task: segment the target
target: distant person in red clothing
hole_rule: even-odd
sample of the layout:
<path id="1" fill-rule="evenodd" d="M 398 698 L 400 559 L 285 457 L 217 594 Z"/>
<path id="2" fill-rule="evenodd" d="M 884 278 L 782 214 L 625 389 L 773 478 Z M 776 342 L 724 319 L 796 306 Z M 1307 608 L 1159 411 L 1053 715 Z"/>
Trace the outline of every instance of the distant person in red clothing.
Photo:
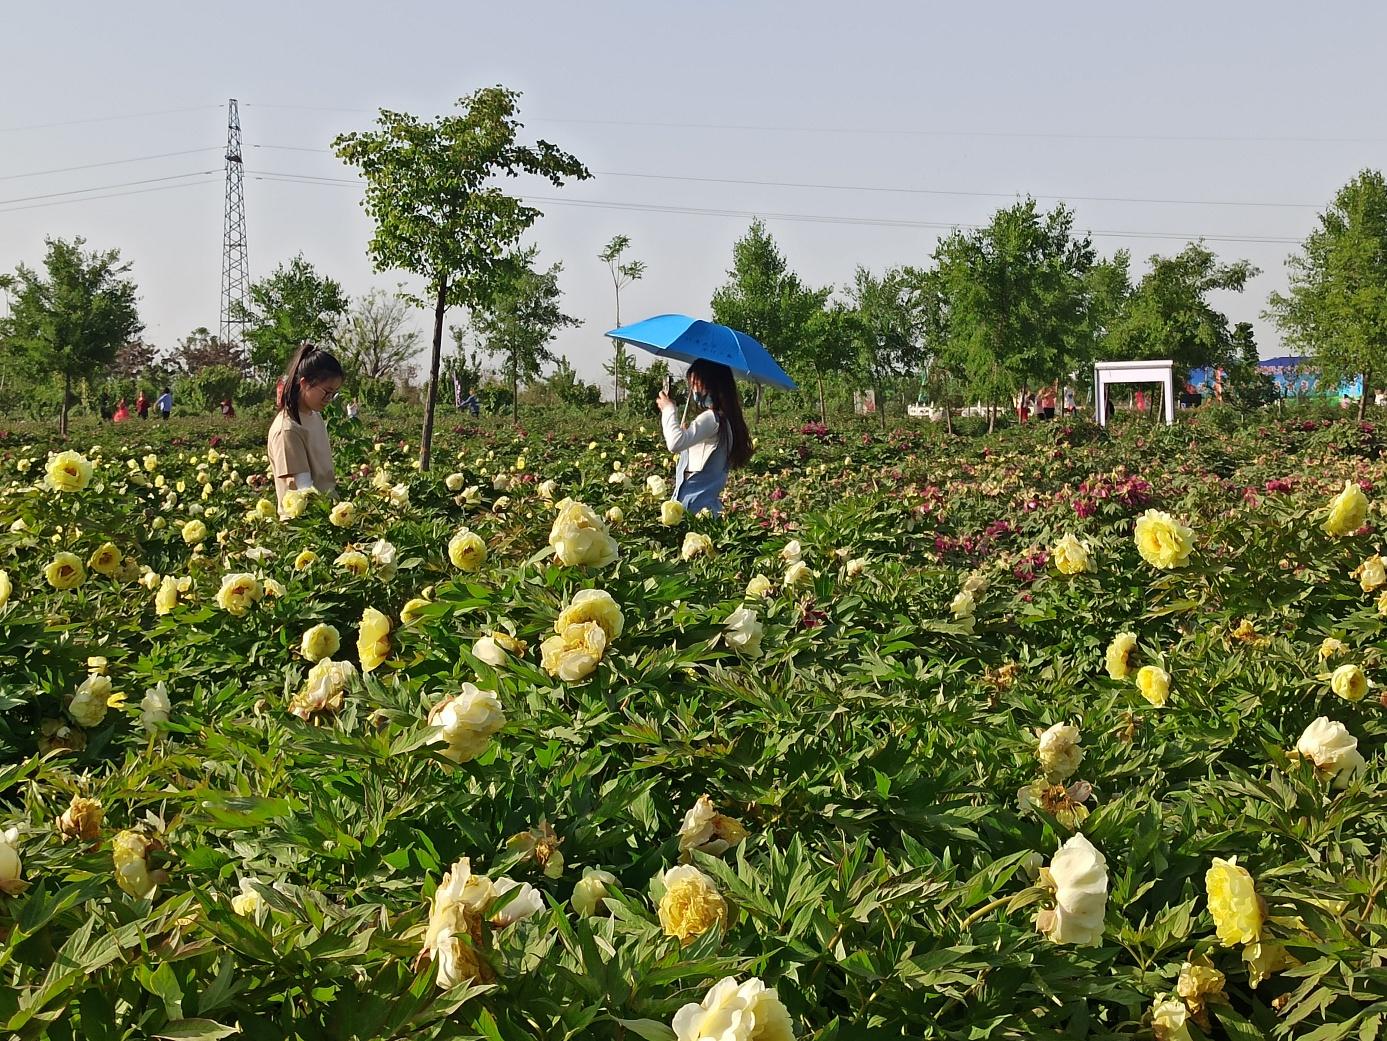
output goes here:
<path id="1" fill-rule="evenodd" d="M 230 399 L 224 399 L 221 403 L 221 413 L 224 418 L 235 418 L 236 414 L 233 403 Z"/>
<path id="2" fill-rule="evenodd" d="M 121 399 L 119 402 L 113 418 L 114 422 L 120 422 L 130 419 L 130 413 L 125 400 Z"/>
<path id="3" fill-rule="evenodd" d="M 151 405 L 141 389 L 138 394 L 135 406 L 136 413 L 142 420 L 147 419 L 150 406 Z"/>

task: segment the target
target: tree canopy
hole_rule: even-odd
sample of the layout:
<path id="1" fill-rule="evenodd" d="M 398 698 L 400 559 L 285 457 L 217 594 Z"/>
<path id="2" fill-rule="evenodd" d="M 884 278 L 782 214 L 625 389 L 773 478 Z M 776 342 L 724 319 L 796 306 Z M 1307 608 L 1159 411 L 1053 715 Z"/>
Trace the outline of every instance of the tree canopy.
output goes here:
<path id="1" fill-rule="evenodd" d="M 119 349 L 143 330 L 136 303 L 137 288 L 128 276 L 131 266 L 120 261 L 119 250 L 84 251 L 85 239 L 78 237 L 71 240 L 47 239 L 43 273 L 22 264 L 6 282 L 12 294 L 11 313 L 0 328 L 4 338 L 41 370 L 60 373 L 65 381 L 60 416 L 60 432 L 66 437 L 72 381 L 98 374 L 113 362 Z"/>
<path id="2" fill-rule="evenodd" d="M 560 187 L 568 179 L 586 179 L 592 175 L 577 158 L 542 139 L 532 145 L 519 144 L 518 92 L 497 85 L 481 89 L 459 100 L 457 113 L 426 122 L 411 114 L 381 110 L 375 131 L 340 135 L 333 143 L 337 157 L 355 166 L 366 181 L 363 205 L 376 227 L 367 248 L 377 270 L 405 270 L 423 278 L 435 315 L 420 462 L 422 470 L 429 467 L 444 321 L 449 306 L 484 306 L 492 294 L 519 277 L 514 246 L 543 213 L 493 184 L 496 177 L 536 176 Z"/>

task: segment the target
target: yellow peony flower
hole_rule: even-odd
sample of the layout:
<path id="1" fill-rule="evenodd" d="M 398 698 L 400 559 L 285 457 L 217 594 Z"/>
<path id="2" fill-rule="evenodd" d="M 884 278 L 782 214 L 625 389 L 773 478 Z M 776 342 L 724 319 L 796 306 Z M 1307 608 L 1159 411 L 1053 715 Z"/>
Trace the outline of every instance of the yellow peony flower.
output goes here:
<path id="1" fill-rule="evenodd" d="M 54 490 L 63 493 L 81 492 L 89 485 L 93 472 L 92 466 L 85 457 L 74 451 L 68 450 L 50 456 L 47 466 L 46 473 L 48 486 Z"/>
<path id="2" fill-rule="evenodd" d="M 1106 650 L 1105 661 L 1107 672 L 1112 679 L 1119 680 L 1127 679 L 1131 672 L 1130 656 L 1137 644 L 1137 636 L 1129 632 L 1123 632 L 1116 635 Z"/>
<path id="3" fill-rule="evenodd" d="M 358 576 L 363 576 L 368 572 L 369 562 L 367 556 L 354 548 L 347 548 L 335 559 L 334 564 L 351 573 Z"/>
<path id="4" fill-rule="evenodd" d="M 1319 658 L 1326 661 L 1331 658 L 1348 650 L 1347 645 L 1337 638 L 1331 637 L 1326 637 L 1322 642 L 1318 651 Z"/>
<path id="5" fill-rule="evenodd" d="M 1070 534 L 1066 534 L 1053 546 L 1052 553 L 1056 568 L 1063 574 L 1068 575 L 1097 571 L 1089 545 Z"/>
<path id="6" fill-rule="evenodd" d="M 1151 1012 L 1153 1032 L 1157 1041 L 1192 1041 L 1192 1036 L 1189 1030 L 1188 1022 L 1190 1015 L 1185 1003 L 1177 998 L 1159 994 L 1154 1001 Z"/>
<path id="7" fill-rule="evenodd" d="M 472 572 L 478 571 L 487 559 L 488 553 L 486 542 L 479 534 L 465 528 L 457 532 L 448 543 L 448 556 L 453 565 L 463 571 Z"/>
<path id="8" fill-rule="evenodd" d="M 541 664 L 546 672 L 566 682 L 578 682 L 590 675 L 603 657 L 608 641 L 607 635 L 602 626 L 595 621 L 573 623 L 563 627 L 557 635 L 548 638 L 541 643 Z"/>
<path id="9" fill-rule="evenodd" d="M 391 626 L 388 616 L 372 607 L 364 610 L 360 624 L 357 647 L 363 673 L 372 671 L 388 658 L 391 650 L 389 636 Z"/>
<path id="10" fill-rule="evenodd" d="M 257 918 L 266 910 L 268 906 L 261 894 L 253 887 L 251 879 L 241 879 L 240 884 L 240 893 L 232 898 L 231 905 L 234 913 L 242 917 Z"/>
<path id="11" fill-rule="evenodd" d="M 111 542 L 107 542 L 93 552 L 86 565 L 92 570 L 109 577 L 115 575 L 121 564 L 121 553 Z"/>
<path id="12" fill-rule="evenodd" d="M 489 634 L 478 638 L 473 644 L 472 652 L 475 657 L 489 665 L 498 668 L 504 665 L 511 655 L 523 655 L 527 648 L 525 642 L 518 640 L 506 633 L 499 631 L 494 631 Z"/>
<path id="13" fill-rule="evenodd" d="M 411 626 L 421 618 L 421 609 L 430 604 L 426 598 L 416 597 L 408 600 L 401 609 L 400 618 L 402 626 Z"/>
<path id="14" fill-rule="evenodd" d="M 44 570 L 45 578 L 54 589 L 67 590 L 75 588 L 85 580 L 86 572 L 81 560 L 76 555 L 69 552 L 58 552 Z"/>
<path id="15" fill-rule="evenodd" d="M 764 598 L 772 592 L 773 587 L 768 577 L 764 575 L 757 574 L 748 583 L 745 592 L 746 598 Z"/>
<path id="16" fill-rule="evenodd" d="M 294 570 L 299 571 L 307 569 L 317 559 L 317 555 L 312 549 L 303 549 L 296 557 L 293 563 Z"/>
<path id="17" fill-rule="evenodd" d="M 1154 665 L 1148 665 L 1141 668 L 1137 674 L 1136 681 L 1139 691 L 1144 698 L 1154 706 L 1161 707 L 1165 705 L 1169 697 L 1170 675 L 1166 670 Z"/>
<path id="18" fill-rule="evenodd" d="M 739 984 L 734 977 L 726 977 L 713 987 L 700 1003 L 686 1003 L 674 1016 L 672 1026 L 676 1041 L 794 1041 L 793 1027 L 788 1013 L 774 989 L 768 988 L 756 977 Z"/>
<path id="19" fill-rule="evenodd" d="M 556 515 L 549 537 L 549 544 L 553 547 L 556 560 L 564 566 L 584 566 L 603 567 L 615 561 L 619 554 L 619 547 L 611 535 L 605 522 L 585 504 L 569 499 L 565 499 L 556 504 Z"/>
<path id="20" fill-rule="evenodd" d="M 555 632 L 561 634 L 569 625 L 587 622 L 595 622 L 603 629 L 609 641 L 621 636 L 624 626 L 624 618 L 620 608 L 610 594 L 605 591 L 596 589 L 585 589 L 579 591 L 560 614 L 555 624 Z"/>
<path id="21" fill-rule="evenodd" d="M 1332 675 L 1330 683 L 1333 693 L 1351 702 L 1356 702 L 1363 699 L 1371 685 L 1360 666 L 1350 663 L 1339 666 Z"/>
<path id="22" fill-rule="evenodd" d="M 584 870 L 583 876 L 574 886 L 570 902 L 577 913 L 584 917 L 592 917 L 606 911 L 604 901 L 611 887 L 617 884 L 616 876 L 604 870 L 589 867 Z"/>
<path id="23" fill-rule="evenodd" d="M 340 634 L 334 626 L 324 623 L 318 623 L 307 630 L 302 634 L 300 652 L 307 660 L 315 663 L 336 653 L 340 646 Z"/>
<path id="24" fill-rule="evenodd" d="M 1325 532 L 1332 536 L 1344 536 L 1353 534 L 1361 529 L 1366 520 L 1369 507 L 1368 499 L 1358 484 L 1348 479 L 1343 489 L 1330 503 L 1328 514 L 1324 527 Z"/>
<path id="25" fill-rule="evenodd" d="M 161 579 L 154 601 L 157 615 L 162 616 L 169 614 L 178 603 L 178 581 L 171 576 L 166 576 Z"/>
<path id="26" fill-rule="evenodd" d="M 440 753 L 454 763 L 470 762 L 485 751 L 492 737 L 504 727 L 506 721 L 504 711 L 495 693 L 481 690 L 471 683 L 463 683 L 460 693 L 447 697 L 432 708 L 428 717 L 428 725 L 439 727 L 439 734 L 430 741 L 430 745 L 441 745 Z"/>
<path id="27" fill-rule="evenodd" d="M 1135 542 L 1142 557 L 1152 566 L 1162 569 L 1169 569 L 1182 566 L 1186 563 L 1193 547 L 1193 531 L 1167 513 L 1149 508 L 1136 522 L 1134 533 Z"/>
<path id="28" fill-rule="evenodd" d="M 149 869 L 147 858 L 151 850 L 152 843 L 140 832 L 125 830 L 118 833 L 112 843 L 113 858 L 116 881 L 122 890 L 138 899 L 152 899 L 157 889 L 157 881 Z"/>
<path id="29" fill-rule="evenodd" d="M 1216 857 L 1206 873 L 1206 889 L 1209 909 L 1214 921 L 1219 942 L 1224 946 L 1253 943 L 1259 938 L 1263 922 L 1263 914 L 1252 876 L 1245 868 L 1237 865 L 1235 856 L 1225 860 Z"/>
<path id="30" fill-rule="evenodd" d="M 1372 592 L 1387 583 L 1387 567 L 1379 553 L 1365 560 L 1351 573 L 1351 577 L 1359 580 L 1361 589 L 1365 592 Z"/>
<path id="31" fill-rule="evenodd" d="M 668 500 L 661 504 L 661 523 L 665 526 L 671 527 L 679 525 L 684 519 L 686 511 L 684 506 L 676 500 Z"/>
<path id="32" fill-rule="evenodd" d="M 215 598 L 219 607 L 231 614 L 237 616 L 244 615 L 253 603 L 261 599 L 263 592 L 261 584 L 255 576 L 247 573 L 232 573 L 224 576 Z"/>
<path id="33" fill-rule="evenodd" d="M 1058 723 L 1048 728 L 1040 736 L 1037 748 L 1037 756 L 1047 779 L 1054 783 L 1062 782 L 1076 771 L 1084 756 L 1079 727 L 1070 724 Z"/>
<path id="34" fill-rule="evenodd" d="M 1183 963 L 1177 982 L 1177 993 L 1192 1014 L 1198 1016 L 1202 1015 L 1206 1004 L 1211 1000 L 1222 1000 L 1225 981 L 1225 975 L 1215 968 L 1207 957 L 1202 956 L 1195 961 L 1187 961 Z"/>
<path id="35" fill-rule="evenodd" d="M 201 542 L 206 538 L 208 529 L 202 521 L 197 519 L 193 519 L 186 522 L 181 529 L 181 536 L 188 545 L 195 545 Z"/>
<path id="36" fill-rule="evenodd" d="M 608 525 L 621 525 L 624 521 L 624 511 L 618 506 L 612 506 L 605 512 L 604 519 Z"/>
<path id="37" fill-rule="evenodd" d="M 13 588 L 12 582 L 6 570 L 0 569 L 0 611 L 6 606 L 11 596 Z"/>
<path id="38" fill-rule="evenodd" d="M 291 520 L 296 519 L 304 513 L 308 500 L 308 493 L 297 489 L 289 489 L 284 492 L 279 504 L 279 514 L 282 520 Z"/>
<path id="39" fill-rule="evenodd" d="M 686 561 L 701 556 L 714 556 L 714 548 L 711 539 L 705 534 L 698 532 L 687 532 L 681 550 L 681 558 Z"/>
<path id="40" fill-rule="evenodd" d="M 350 501 L 341 501 L 334 506 L 329 515 L 329 520 L 334 526 L 346 528 L 352 525 L 356 518 L 356 512 L 354 504 Z"/>
<path id="41" fill-rule="evenodd" d="M 715 925 L 726 924 L 728 912 L 725 901 L 712 879 L 695 867 L 688 865 L 680 865 L 667 870 L 660 879 L 665 889 L 658 906 L 658 918 L 666 934 L 677 938 L 682 945 L 687 945 Z"/>
<path id="42" fill-rule="evenodd" d="M 347 687 L 357 677 L 356 669 L 351 663 L 324 658 L 316 663 L 309 671 L 303 688 L 291 698 L 288 708 L 289 712 L 306 721 L 319 714 L 335 713 L 341 709 Z"/>
<path id="43" fill-rule="evenodd" d="M 262 520 L 269 520 L 274 518 L 277 513 L 275 505 L 269 499 L 261 497 L 257 502 L 254 510 L 256 517 Z"/>

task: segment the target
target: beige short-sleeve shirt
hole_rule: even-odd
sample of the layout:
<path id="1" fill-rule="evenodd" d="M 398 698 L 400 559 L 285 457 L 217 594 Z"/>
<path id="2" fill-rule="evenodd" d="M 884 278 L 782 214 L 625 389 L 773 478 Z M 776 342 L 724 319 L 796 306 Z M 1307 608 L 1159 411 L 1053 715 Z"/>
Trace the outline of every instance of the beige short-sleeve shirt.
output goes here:
<path id="1" fill-rule="evenodd" d="M 335 474 L 326 426 L 321 413 L 300 409 L 300 422 L 294 422 L 287 412 L 282 410 L 277 414 L 269 430 L 267 447 L 278 500 L 282 501 L 292 478 L 301 473 L 309 472 L 316 490 L 326 496 L 335 489 Z"/>

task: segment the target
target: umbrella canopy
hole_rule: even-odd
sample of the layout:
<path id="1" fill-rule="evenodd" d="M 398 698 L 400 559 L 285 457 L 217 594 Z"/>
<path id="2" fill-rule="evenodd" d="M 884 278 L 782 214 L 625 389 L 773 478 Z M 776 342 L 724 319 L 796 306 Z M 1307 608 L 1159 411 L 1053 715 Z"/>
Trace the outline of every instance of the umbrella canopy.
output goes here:
<path id="1" fill-rule="evenodd" d="M 757 340 L 746 334 L 728 327 L 677 314 L 664 314 L 609 331 L 605 335 L 663 357 L 689 362 L 702 359 L 722 363 L 740 375 L 758 383 L 793 391 L 797 386 Z"/>

